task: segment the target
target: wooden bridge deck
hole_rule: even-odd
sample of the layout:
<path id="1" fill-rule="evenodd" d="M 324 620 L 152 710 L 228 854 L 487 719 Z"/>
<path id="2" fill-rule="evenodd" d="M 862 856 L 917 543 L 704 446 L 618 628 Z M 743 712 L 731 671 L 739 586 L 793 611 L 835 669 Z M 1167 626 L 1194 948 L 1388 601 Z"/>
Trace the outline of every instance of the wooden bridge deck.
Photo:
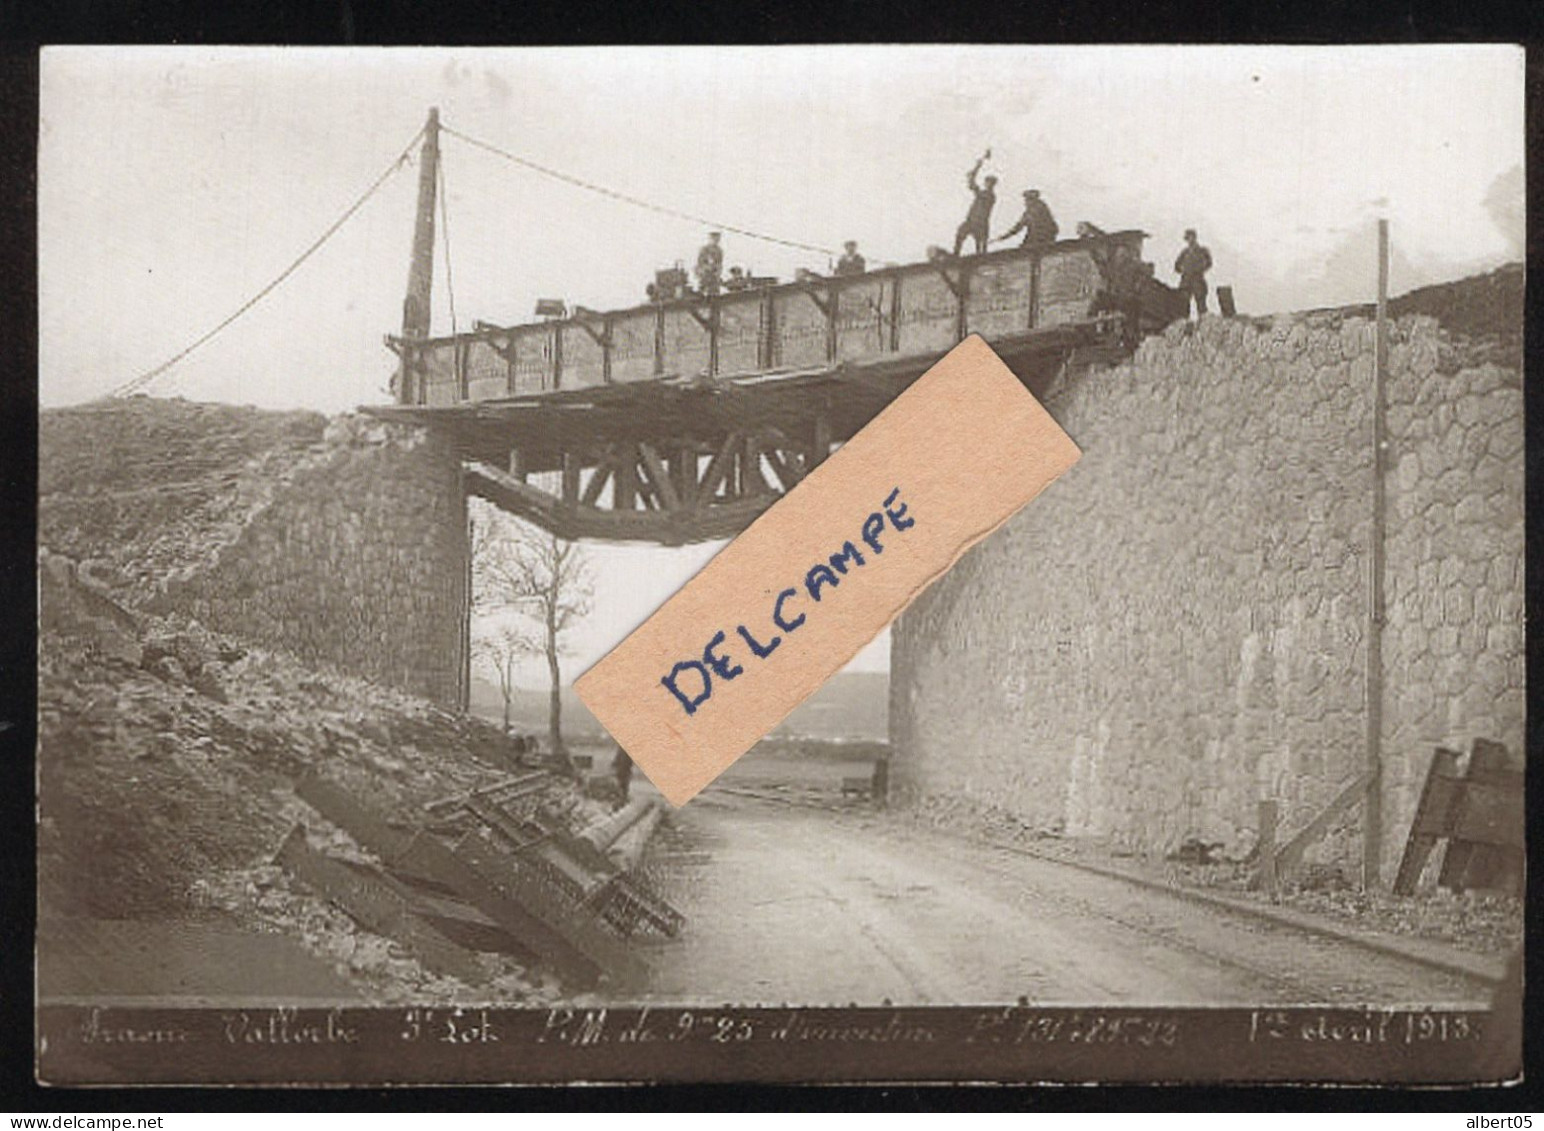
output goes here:
<path id="1" fill-rule="evenodd" d="M 362 410 L 376 417 L 427 425 L 453 437 L 465 462 L 468 492 L 565 538 L 644 541 L 675 545 L 734 536 L 870 420 L 937 360 L 941 354 L 711 380 L 663 381 L 574 389 L 442 407 L 416 406 L 370 407 Z M 1073 349 L 1100 350 L 1110 324 L 1094 320 L 1011 336 L 992 343 L 1031 390 L 1041 394 Z"/>
<path id="2" fill-rule="evenodd" d="M 980 333 L 1037 395 L 1076 350 L 1120 350 L 1122 315 L 1108 311 L 1106 265 L 1117 249 L 1138 255 L 1144 234 L 1134 231 L 959 259 L 945 259 L 842 278 L 822 278 L 603 313 L 583 311 L 567 319 L 434 339 L 391 339 L 402 360 L 398 405 L 364 409 L 373 415 L 426 425 L 453 437 L 466 464 L 468 491 L 568 539 L 636 540 L 674 544 L 733 537 L 964 337 Z M 1165 322 L 1160 293 L 1140 311 L 1144 326 Z"/>

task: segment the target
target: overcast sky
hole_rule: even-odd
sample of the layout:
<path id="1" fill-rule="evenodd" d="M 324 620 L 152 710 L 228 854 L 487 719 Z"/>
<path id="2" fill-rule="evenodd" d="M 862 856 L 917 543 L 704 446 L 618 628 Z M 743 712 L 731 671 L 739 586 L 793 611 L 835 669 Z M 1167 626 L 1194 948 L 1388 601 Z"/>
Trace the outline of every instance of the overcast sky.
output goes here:
<path id="1" fill-rule="evenodd" d="M 45 406 L 93 399 L 167 359 L 268 283 L 395 159 L 436 104 L 446 125 L 564 172 L 717 221 L 827 248 L 855 238 L 872 263 L 916 261 L 930 243 L 947 243 L 968 202 L 962 176 L 986 146 L 1003 185 L 994 230 L 1010 225 L 1019 188 L 1039 187 L 1068 235 L 1078 220 L 1153 233 L 1147 252 L 1167 282 L 1184 227 L 1196 226 L 1214 255 L 1213 284 L 1232 284 L 1241 310 L 1255 314 L 1371 299 L 1375 218 L 1391 220 L 1395 293 L 1523 258 L 1523 53 L 1507 47 L 1290 48 L 839 48 L 583 50 L 48 49 L 43 60 L 39 173 L 40 399 Z M 336 412 L 383 401 L 392 362 L 380 339 L 400 326 L 417 170 L 401 169 L 323 249 L 254 310 L 150 386 L 154 394 Z M 457 324 L 527 321 L 537 297 L 560 297 L 598 309 L 636 303 L 656 267 L 693 258 L 705 228 L 579 191 L 446 137 L 443 152 Z M 575 660 L 580 671 L 665 598 L 711 552 L 605 547 L 600 598 Z M 770 275 L 826 266 L 826 257 L 726 234 L 727 260 Z M 436 265 L 434 332 L 451 329 L 443 258 Z M 882 640 L 860 666 L 883 666 Z"/>

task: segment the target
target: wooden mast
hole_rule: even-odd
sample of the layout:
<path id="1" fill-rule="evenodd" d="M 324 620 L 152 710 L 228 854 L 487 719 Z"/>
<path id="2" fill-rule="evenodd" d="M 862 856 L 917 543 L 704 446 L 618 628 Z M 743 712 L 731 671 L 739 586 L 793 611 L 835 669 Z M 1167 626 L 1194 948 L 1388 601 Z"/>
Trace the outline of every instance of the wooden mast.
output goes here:
<path id="1" fill-rule="evenodd" d="M 418 352 L 411 343 L 428 337 L 431 317 L 431 300 L 439 156 L 440 111 L 435 107 L 429 110 L 420 157 L 420 174 L 412 253 L 403 308 L 401 366 L 398 384 L 398 402 L 404 404 L 420 403 L 422 390 L 414 386 L 413 379 L 418 368 Z"/>

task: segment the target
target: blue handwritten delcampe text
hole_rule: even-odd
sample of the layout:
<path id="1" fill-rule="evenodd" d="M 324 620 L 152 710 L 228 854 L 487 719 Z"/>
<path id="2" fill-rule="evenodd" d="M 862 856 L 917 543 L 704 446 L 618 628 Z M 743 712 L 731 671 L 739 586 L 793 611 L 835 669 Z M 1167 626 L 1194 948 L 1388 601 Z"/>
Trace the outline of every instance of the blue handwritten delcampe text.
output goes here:
<path id="1" fill-rule="evenodd" d="M 866 566 L 868 559 L 853 541 L 845 541 L 838 551 L 808 569 L 801 588 L 787 588 L 778 593 L 771 606 L 771 622 L 781 636 L 759 628 L 755 634 L 744 624 L 736 625 L 735 632 L 755 660 L 765 660 L 807 621 L 813 610 L 799 611 L 799 604 L 809 602 L 820 604 L 824 590 L 838 588 L 842 580 Z M 728 634 L 721 629 L 714 632 L 701 653 L 701 659 L 680 660 L 660 682 L 690 717 L 711 698 L 715 678 L 727 682 L 738 678 L 746 670 L 727 649 L 738 648 L 738 644 L 726 644 Z M 899 500 L 900 488 L 896 488 L 885 498 L 882 510 L 870 513 L 861 525 L 860 538 L 872 558 L 883 554 L 881 535 L 885 533 L 886 520 L 897 534 L 915 526 L 915 519 L 907 516 L 907 505 Z"/>

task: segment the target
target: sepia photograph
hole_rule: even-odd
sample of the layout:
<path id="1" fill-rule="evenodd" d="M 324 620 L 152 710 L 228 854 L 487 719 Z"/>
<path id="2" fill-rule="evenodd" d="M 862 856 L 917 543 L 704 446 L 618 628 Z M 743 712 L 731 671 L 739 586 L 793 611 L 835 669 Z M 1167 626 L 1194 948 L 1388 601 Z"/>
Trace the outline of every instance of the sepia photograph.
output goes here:
<path id="1" fill-rule="evenodd" d="M 36 1077 L 45 1084 L 446 1084 L 628 1081 L 1491 1084 L 1521 1079 L 1525 816 L 1524 51 L 1516 46 L 1048 47 L 950 46 L 448 48 L 51 47 L 41 53 L 38 183 L 39 360 Z M 963 341 L 983 340 L 1082 453 L 1043 493 L 913 594 L 904 612 L 692 800 L 673 806 L 573 685 Z M 737 664 L 756 665 L 807 618 L 840 617 L 858 571 L 909 553 L 903 506 L 814 571 L 745 597 L 700 658 L 663 655 L 639 715 L 688 718 Z M 1016 436 L 957 469 L 900 451 L 896 484 L 946 477 L 968 507 L 1042 458 Z M 956 394 L 948 425 L 986 433 L 1008 406 Z"/>

